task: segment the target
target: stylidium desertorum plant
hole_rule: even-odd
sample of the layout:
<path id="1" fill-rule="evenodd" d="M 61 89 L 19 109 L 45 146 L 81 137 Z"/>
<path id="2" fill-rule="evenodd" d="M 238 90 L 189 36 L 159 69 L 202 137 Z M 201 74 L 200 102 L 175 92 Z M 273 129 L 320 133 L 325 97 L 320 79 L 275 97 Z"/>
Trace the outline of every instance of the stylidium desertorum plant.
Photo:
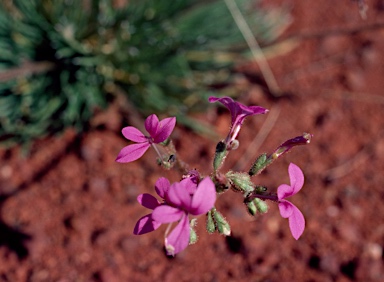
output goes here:
<path id="1" fill-rule="evenodd" d="M 194 244 L 197 240 L 197 235 L 194 229 L 198 215 L 206 215 L 206 229 L 208 233 L 217 232 L 226 236 L 231 235 L 231 228 L 228 221 L 215 207 L 216 195 L 230 190 L 241 192 L 244 197 L 244 203 L 251 215 L 268 212 L 267 201 L 277 203 L 281 216 L 288 219 L 290 231 L 296 240 L 303 234 L 305 227 L 305 220 L 301 211 L 287 199 L 300 191 L 304 184 L 304 174 L 298 166 L 292 163 L 288 166 L 288 172 L 290 184 L 282 184 L 272 193 L 266 187 L 254 184 L 251 178 L 259 174 L 276 160 L 296 146 L 303 145 L 310 143 L 312 135 L 308 133 L 286 140 L 270 154 L 264 153 L 257 157 L 248 172 L 239 172 L 230 170 L 226 172 L 220 171 L 228 154 L 240 146 L 237 138 L 244 121 L 247 116 L 266 114 L 268 110 L 259 106 L 246 106 L 228 97 L 209 97 L 209 103 L 219 102 L 229 109 L 231 116 L 231 126 L 227 137 L 216 145 L 212 171 L 203 175 L 196 170 L 187 170 L 183 162 L 176 157 L 176 151 L 169 137 L 174 129 L 176 121 L 174 117 L 166 118 L 160 121 L 156 115 L 152 114 L 145 120 L 145 127 L 149 135 L 145 135 L 135 127 L 128 126 L 121 130 L 125 138 L 136 143 L 124 147 L 118 155 L 116 161 L 122 163 L 132 162 L 140 158 L 152 146 L 158 155 L 158 163 L 166 169 L 177 168 L 184 172 L 179 181 L 171 184 L 169 180 L 163 177 L 159 178 L 154 185 L 155 191 L 161 200 L 147 193 L 138 195 L 137 200 L 141 205 L 153 211 L 138 220 L 133 232 L 136 236 L 157 230 L 163 224 L 168 224 L 165 237 L 165 249 L 168 255 L 173 256 L 185 249 L 190 244 Z M 171 231 L 172 223 L 177 224 Z M 159 145 L 165 150 L 160 150 Z"/>

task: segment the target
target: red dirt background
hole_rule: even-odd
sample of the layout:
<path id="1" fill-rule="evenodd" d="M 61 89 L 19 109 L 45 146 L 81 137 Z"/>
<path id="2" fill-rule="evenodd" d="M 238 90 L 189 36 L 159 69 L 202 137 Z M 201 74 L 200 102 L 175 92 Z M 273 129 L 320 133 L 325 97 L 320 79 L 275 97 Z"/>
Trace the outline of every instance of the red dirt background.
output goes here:
<path id="1" fill-rule="evenodd" d="M 264 6 L 287 5 L 291 9 L 292 23 L 281 39 L 295 39 L 296 48 L 268 61 L 280 86 L 289 98 L 271 99 L 255 81 L 260 74 L 255 62 L 241 66 L 237 69 L 247 75 L 248 82 L 243 82 L 239 100 L 246 104 L 257 104 L 270 109 L 269 115 L 248 118 L 240 135 L 240 148 L 229 156 L 227 165 L 246 170 L 251 162 L 245 156 L 254 158 L 263 152 L 270 152 L 285 140 L 307 131 L 315 135 L 311 144 L 294 150 L 267 169 L 255 182 L 266 186 L 272 191 L 282 183 L 288 183 L 287 166 L 292 161 L 303 169 L 306 179 L 303 190 L 291 199 L 305 215 L 307 225 L 303 236 L 297 241 L 292 238 L 286 220 L 280 217 L 277 207 L 271 202 L 268 214 L 251 217 L 243 206 L 241 196 L 230 191 L 219 198 L 217 207 L 232 224 L 232 236 L 226 238 L 217 234 L 209 235 L 204 231 L 204 219 L 200 219 L 198 227 L 199 241 L 174 258 L 165 257 L 163 249 L 164 227 L 147 235 L 133 236 L 132 231 L 136 221 L 149 212 L 136 202 L 137 195 L 144 192 L 153 193 L 154 184 L 158 177 L 165 176 L 175 182 L 181 175 L 163 171 L 156 166 L 153 152 L 147 152 L 141 160 L 128 164 L 119 164 L 114 161 L 118 151 L 129 143 L 119 134 L 121 127 L 133 122 L 133 116 L 124 116 L 115 105 L 94 119 L 95 129 L 79 137 L 70 130 L 60 137 L 35 142 L 28 157 L 22 154 L 21 148 L 0 149 L 0 281 L 259 281 L 384 281 L 384 211 L 384 138 L 383 115 L 384 93 L 384 1 L 366 1 L 369 8 L 366 21 L 361 18 L 356 2 L 347 0 L 331 1 L 264 1 Z M 172 136 L 181 158 L 204 173 L 209 173 L 215 142 L 178 127 Z M 215 105 L 197 117 L 217 126 L 219 136 L 226 136 L 230 118 L 227 111 Z"/>

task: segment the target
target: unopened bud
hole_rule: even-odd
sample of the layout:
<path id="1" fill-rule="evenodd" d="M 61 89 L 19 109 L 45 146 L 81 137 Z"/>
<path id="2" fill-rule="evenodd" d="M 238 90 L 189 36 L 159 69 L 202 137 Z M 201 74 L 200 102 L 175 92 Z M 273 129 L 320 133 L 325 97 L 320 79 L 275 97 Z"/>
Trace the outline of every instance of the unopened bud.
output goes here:
<path id="1" fill-rule="evenodd" d="M 251 215 L 255 215 L 257 213 L 257 209 L 256 206 L 252 200 L 251 202 L 249 202 L 245 203 L 248 209 L 248 211 Z"/>
<path id="2" fill-rule="evenodd" d="M 276 149 L 269 158 L 269 159 L 273 160 L 278 158 L 292 149 L 293 147 L 303 145 L 309 144 L 313 135 L 309 133 L 303 133 L 303 135 L 302 136 L 298 136 L 294 138 L 287 140 Z"/>
<path id="3" fill-rule="evenodd" d="M 268 206 L 266 202 L 258 198 L 255 198 L 252 202 L 254 203 L 256 207 L 258 212 L 262 213 L 266 213 L 268 210 Z"/>
<path id="4" fill-rule="evenodd" d="M 216 225 L 216 227 L 219 233 L 225 235 L 225 236 L 229 236 L 231 233 L 230 225 L 220 212 L 219 212 L 215 209 L 211 211 L 213 211 L 213 215 Z"/>
<path id="5" fill-rule="evenodd" d="M 267 191 L 267 187 L 263 186 L 256 186 L 254 191 L 257 193 L 263 193 Z"/>
<path id="6" fill-rule="evenodd" d="M 216 147 L 214 159 L 213 164 L 214 170 L 217 171 L 222 165 L 223 164 L 228 152 L 226 148 L 226 144 L 222 141 L 220 141 L 217 145 Z"/>
<path id="7" fill-rule="evenodd" d="M 194 228 L 195 227 L 197 223 L 197 220 L 198 219 L 194 218 L 190 220 L 190 235 L 189 244 L 193 244 L 197 242 L 198 238 L 196 232 Z"/>
<path id="8" fill-rule="evenodd" d="M 235 190 L 245 193 L 243 194 L 248 194 L 254 190 L 254 185 L 251 180 L 249 175 L 245 173 L 244 173 L 229 171 L 226 175 L 232 185 L 232 186 Z"/>
<path id="9" fill-rule="evenodd" d="M 215 232 L 216 228 L 212 213 L 211 209 L 207 214 L 206 228 L 207 232 L 211 234 Z"/>
<path id="10" fill-rule="evenodd" d="M 267 158 L 267 154 L 265 153 L 264 153 L 258 157 L 250 169 L 248 173 L 251 176 L 259 174 L 262 171 L 272 162 Z"/>

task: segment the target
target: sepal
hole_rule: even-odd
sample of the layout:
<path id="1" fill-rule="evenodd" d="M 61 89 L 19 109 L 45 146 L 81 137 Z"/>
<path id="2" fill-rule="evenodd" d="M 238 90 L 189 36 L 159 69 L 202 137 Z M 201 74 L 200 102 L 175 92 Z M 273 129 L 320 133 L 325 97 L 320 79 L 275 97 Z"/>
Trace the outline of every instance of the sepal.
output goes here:
<path id="1" fill-rule="evenodd" d="M 251 180 L 249 174 L 237 172 L 229 171 L 226 175 L 227 179 L 229 180 L 232 185 L 233 188 L 237 191 L 239 191 L 247 195 L 248 194 L 254 190 L 254 185 Z"/>

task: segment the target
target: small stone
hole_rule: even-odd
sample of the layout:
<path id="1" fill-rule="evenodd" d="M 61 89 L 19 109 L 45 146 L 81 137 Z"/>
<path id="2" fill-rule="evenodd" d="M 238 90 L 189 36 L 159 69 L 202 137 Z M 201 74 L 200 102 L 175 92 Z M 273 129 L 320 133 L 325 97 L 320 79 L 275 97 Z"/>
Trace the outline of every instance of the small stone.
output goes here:
<path id="1" fill-rule="evenodd" d="M 349 86 L 354 90 L 364 90 L 366 86 L 366 83 L 365 74 L 363 70 L 354 68 L 356 69 L 349 69 L 347 73 L 346 74 L 347 81 Z"/>
<path id="2" fill-rule="evenodd" d="M 336 217 L 338 216 L 340 211 L 338 210 L 340 209 L 335 206 L 329 206 L 326 211 L 328 216 L 332 217 Z"/>
<path id="3" fill-rule="evenodd" d="M 278 232 L 279 228 L 282 225 L 279 222 L 279 221 L 277 217 L 273 217 L 269 218 L 266 224 L 268 229 L 271 233 L 276 234 Z"/>
<path id="4" fill-rule="evenodd" d="M 383 249 L 379 244 L 375 243 L 367 243 L 365 246 L 365 250 L 367 253 L 372 259 L 379 260 L 382 258 L 383 254 Z"/>
<path id="5" fill-rule="evenodd" d="M 8 165 L 4 165 L 1 169 L 0 172 L 1 176 L 5 178 L 10 178 L 12 176 L 13 172 L 13 171 L 12 167 Z"/>
<path id="6" fill-rule="evenodd" d="M 322 43 L 322 46 L 325 52 L 330 55 L 343 52 L 347 50 L 349 48 L 350 44 L 350 40 L 348 36 L 329 36 L 325 37 Z"/>
<path id="7" fill-rule="evenodd" d="M 91 192 L 96 195 L 101 195 L 105 194 L 108 190 L 108 184 L 106 179 L 100 178 L 94 178 L 89 181 L 89 185 L 90 191 Z"/>

